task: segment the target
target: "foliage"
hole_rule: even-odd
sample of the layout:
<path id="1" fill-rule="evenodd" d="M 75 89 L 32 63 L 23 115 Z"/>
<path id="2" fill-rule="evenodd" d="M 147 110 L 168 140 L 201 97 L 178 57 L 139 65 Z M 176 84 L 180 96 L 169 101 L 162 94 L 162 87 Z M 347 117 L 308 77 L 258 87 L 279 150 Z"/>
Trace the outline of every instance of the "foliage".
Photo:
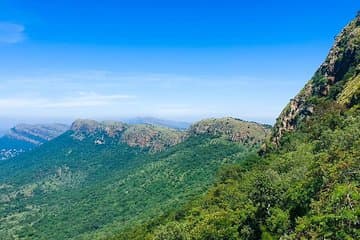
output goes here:
<path id="1" fill-rule="evenodd" d="M 141 227 L 136 226 L 136 230 L 143 229 L 134 234 L 142 235 L 144 239 L 154 239 L 158 236 L 168 233 L 176 225 L 176 237 L 186 233 L 187 238 L 180 239 L 359 239 L 360 215 L 359 167 L 360 155 L 360 115 L 355 105 L 353 109 L 347 110 L 339 105 L 326 101 L 318 105 L 312 118 L 300 125 L 297 131 L 287 134 L 282 141 L 280 148 L 273 150 L 262 158 L 249 158 L 236 165 L 223 169 L 215 185 L 208 190 L 205 196 L 182 209 L 181 218 L 175 218 L 176 214 L 169 214 L 162 219 L 146 223 Z M 134 233 L 134 228 L 119 235 L 116 239 L 126 239 L 130 231 Z M 168 239 L 179 239 L 171 235 L 166 235 Z"/>
<path id="2" fill-rule="evenodd" d="M 218 137 L 207 135 L 202 135 L 190 137 L 185 141 L 164 151 L 154 154 L 145 149 L 130 146 L 110 138 L 102 138 L 106 144 L 93 144 L 100 137 L 95 135 L 79 141 L 73 138 L 71 131 L 33 151 L 10 161 L 0 162 L 0 239 L 67 239 L 71 238 L 84 239 L 101 239 L 111 236 L 116 232 L 151 219 L 152 217 L 164 214 L 172 209 L 179 209 L 183 204 L 200 195 L 213 183 L 218 169 L 225 165 L 237 163 L 251 154 L 251 150 L 240 144 Z M 169 236 L 176 236 L 178 231 L 182 231 L 182 226 L 173 224 L 157 234 L 157 239 L 165 239 Z"/>

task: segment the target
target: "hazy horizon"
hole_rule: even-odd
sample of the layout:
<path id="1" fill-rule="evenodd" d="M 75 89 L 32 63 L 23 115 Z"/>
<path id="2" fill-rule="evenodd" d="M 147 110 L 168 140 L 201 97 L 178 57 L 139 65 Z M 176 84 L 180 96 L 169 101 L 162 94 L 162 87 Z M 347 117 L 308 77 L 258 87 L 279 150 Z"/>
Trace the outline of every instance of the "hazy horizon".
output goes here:
<path id="1" fill-rule="evenodd" d="M 134 116 L 136 117 L 110 118 L 90 118 L 91 120 L 102 121 L 106 121 L 108 120 L 113 121 L 126 122 L 130 121 L 131 122 L 135 120 L 142 119 L 162 120 L 177 123 L 181 123 L 192 124 L 201 120 L 209 118 L 216 118 L 231 117 L 251 122 L 256 122 L 261 124 L 265 124 L 272 125 L 275 123 L 275 119 L 272 121 L 267 122 L 266 120 L 262 119 L 249 119 L 241 118 L 234 116 L 208 116 L 204 118 L 192 119 L 185 120 L 173 119 L 168 119 L 150 116 Z M 42 118 L 36 119 L 38 118 L 16 119 L 8 119 L 0 118 L 0 135 L 4 134 L 11 128 L 17 125 L 22 124 L 51 124 L 55 123 L 66 124 L 70 126 L 74 121 L 81 119 L 90 119 L 88 118 L 62 119 Z"/>

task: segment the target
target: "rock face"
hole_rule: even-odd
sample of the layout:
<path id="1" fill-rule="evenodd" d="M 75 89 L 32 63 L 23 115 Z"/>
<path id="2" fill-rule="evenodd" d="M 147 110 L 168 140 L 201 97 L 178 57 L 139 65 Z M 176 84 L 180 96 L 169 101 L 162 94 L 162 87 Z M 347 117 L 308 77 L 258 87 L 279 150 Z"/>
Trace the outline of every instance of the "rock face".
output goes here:
<path id="1" fill-rule="evenodd" d="M 5 160 L 27 151 L 44 143 L 51 140 L 60 135 L 69 129 L 68 125 L 60 124 L 39 124 L 35 125 L 25 124 L 19 124 L 8 131 L 5 135 L 0 138 L 0 159 Z"/>
<path id="2" fill-rule="evenodd" d="M 177 144 L 192 136 L 205 134 L 218 136 L 222 136 L 231 141 L 241 143 L 247 145 L 256 145 L 260 144 L 264 141 L 265 137 L 270 131 L 270 127 L 254 123 L 231 118 L 223 118 L 221 119 L 207 119 L 194 124 L 188 130 L 184 131 L 147 124 L 136 124 L 132 125 L 119 122 L 98 122 L 91 120 L 77 120 L 72 124 L 71 129 L 73 138 L 81 141 L 88 137 L 94 137 L 94 144 L 106 144 L 106 139 L 109 138 L 126 144 L 132 147 L 138 147 L 148 149 L 152 152 L 157 152 L 169 147 Z"/>
<path id="3" fill-rule="evenodd" d="M 128 126 L 129 125 L 119 122 L 114 122 L 110 121 L 98 122 L 93 120 L 83 119 L 79 119 L 74 122 L 71 126 L 70 130 L 74 132 L 73 137 L 79 139 L 77 140 L 81 140 L 83 139 L 87 136 L 93 136 L 98 134 L 102 134 L 111 137 L 115 137 L 120 136 L 120 135 Z"/>
<path id="4" fill-rule="evenodd" d="M 313 112 L 318 99 L 333 100 L 348 107 L 359 101 L 360 91 L 360 13 L 357 17 L 346 26 L 337 37 L 334 44 L 329 53 L 325 61 L 316 72 L 312 79 L 310 80 L 295 98 L 290 101 L 290 102 L 282 112 L 277 120 L 273 132 L 272 137 L 273 143 L 278 143 L 284 133 L 295 129 L 298 123 L 309 117 Z"/>
<path id="5" fill-rule="evenodd" d="M 137 147 L 149 149 L 152 152 L 156 152 L 179 143 L 185 138 L 185 132 L 163 127 L 147 124 L 141 124 L 131 125 L 119 122 L 106 121 L 102 122 L 98 122 L 91 120 L 77 120 L 72 125 L 70 129 L 73 133 L 72 136 L 76 139 L 81 141 L 89 136 L 95 137 L 94 144 L 106 144 L 106 138 L 111 138 L 127 144 L 132 147 Z"/>

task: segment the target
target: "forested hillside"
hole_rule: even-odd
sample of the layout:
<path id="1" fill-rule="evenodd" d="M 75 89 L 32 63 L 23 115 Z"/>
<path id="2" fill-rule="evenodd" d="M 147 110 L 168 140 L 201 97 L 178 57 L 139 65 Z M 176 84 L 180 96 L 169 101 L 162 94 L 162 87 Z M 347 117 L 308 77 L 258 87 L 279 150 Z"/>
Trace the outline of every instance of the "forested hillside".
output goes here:
<path id="1" fill-rule="evenodd" d="M 187 202 L 205 192 L 213 183 L 217 171 L 225 165 L 237 163 L 256 154 L 269 129 L 255 123 L 250 123 L 230 118 L 212 119 L 210 125 L 222 126 L 223 132 L 203 132 L 181 131 L 150 125 L 131 125 L 118 122 L 98 122 L 90 120 L 79 120 L 74 122 L 70 131 L 32 151 L 9 161 L 0 162 L 0 239 L 92 239 L 110 237 L 133 225 L 139 225 L 171 210 L 180 208 Z M 232 140 L 230 133 L 244 137 Z M 203 122 L 195 125 L 202 128 Z"/>
<path id="2" fill-rule="evenodd" d="M 147 223 L 129 228 L 113 239 L 279 239 L 360 239 L 360 94 L 360 14 L 339 35 L 326 60 L 305 87 L 289 104 L 284 110 L 277 121 L 271 139 L 262 150 L 258 158 L 248 158 L 222 170 L 216 182 L 205 195 L 189 203 L 186 207 L 170 212 Z"/>

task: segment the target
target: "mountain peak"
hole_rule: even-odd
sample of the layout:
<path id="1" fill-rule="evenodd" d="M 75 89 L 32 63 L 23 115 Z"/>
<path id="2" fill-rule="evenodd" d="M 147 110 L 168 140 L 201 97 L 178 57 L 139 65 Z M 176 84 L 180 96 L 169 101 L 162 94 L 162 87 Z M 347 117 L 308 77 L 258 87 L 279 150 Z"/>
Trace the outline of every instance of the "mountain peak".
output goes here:
<path id="1" fill-rule="evenodd" d="M 76 119 L 72 124 L 70 130 L 74 131 L 75 132 L 89 132 L 89 133 L 93 132 L 99 127 L 100 123 L 94 120 L 86 119 Z"/>
<path id="2" fill-rule="evenodd" d="M 112 141 L 117 141 L 125 143 L 130 146 L 144 148 L 154 152 L 160 151 L 170 146 L 176 145 L 191 136 L 205 134 L 224 137 L 230 141 L 237 142 L 253 146 L 253 145 L 262 144 L 270 128 L 257 123 L 245 121 L 229 117 L 215 119 L 217 118 L 206 119 L 193 124 L 188 130 L 183 131 L 166 127 L 149 124 L 127 124 L 120 122 L 108 121 L 98 122 L 93 120 L 83 119 L 78 119 L 72 124 L 71 129 L 73 138 L 82 141 L 88 137 L 95 138 L 94 143 L 100 142 L 104 144 L 104 137 L 112 138 Z"/>
<path id="3" fill-rule="evenodd" d="M 257 123 L 249 122 L 242 120 L 230 117 L 218 118 L 220 119 L 212 118 L 203 120 L 198 122 L 191 126 L 190 131 L 189 129 L 190 134 L 201 135 L 199 134 L 221 135 L 232 141 L 236 142 L 240 142 L 246 144 L 260 144 L 264 140 L 266 135 L 269 131 L 269 128 Z"/>
<path id="4" fill-rule="evenodd" d="M 81 141 L 88 137 L 95 138 L 94 143 L 96 144 L 100 142 L 104 145 L 104 137 L 110 138 L 114 141 L 122 142 L 132 147 L 137 147 L 149 149 L 151 151 L 155 152 L 163 150 L 165 147 L 174 145 L 182 141 L 185 135 L 184 132 L 169 128 L 146 124 L 134 124 L 132 125 L 114 121 L 108 121 L 98 122 L 93 120 L 83 119 L 78 119 L 72 124 L 71 128 L 73 138 Z"/>

